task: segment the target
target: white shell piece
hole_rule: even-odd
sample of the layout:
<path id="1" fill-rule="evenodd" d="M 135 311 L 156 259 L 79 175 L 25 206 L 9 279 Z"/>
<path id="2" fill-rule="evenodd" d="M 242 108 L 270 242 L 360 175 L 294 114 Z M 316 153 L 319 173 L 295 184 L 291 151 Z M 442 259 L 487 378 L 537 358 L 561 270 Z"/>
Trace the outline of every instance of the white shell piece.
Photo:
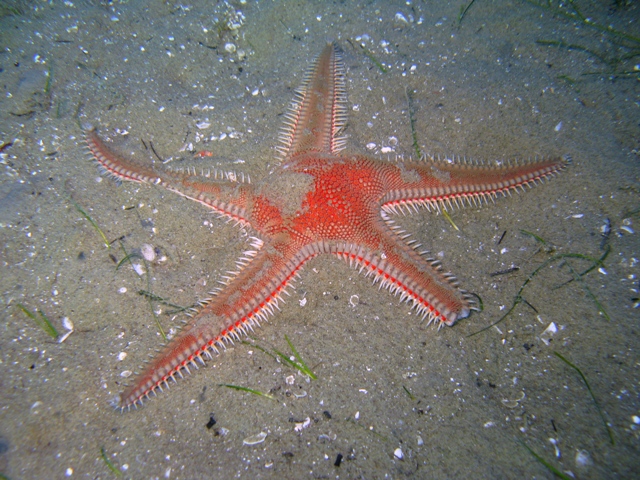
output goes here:
<path id="1" fill-rule="evenodd" d="M 549 345 L 551 339 L 556 332 L 557 334 L 557 328 L 554 322 L 551 322 L 545 330 L 540 336 L 541 340 L 547 345 Z"/>
<path id="2" fill-rule="evenodd" d="M 401 22 L 407 24 L 409 23 L 406 17 L 400 12 L 399 12 L 395 14 L 395 18 L 396 22 Z"/>
<path id="3" fill-rule="evenodd" d="M 575 457 L 576 466 L 582 468 L 587 467 L 593 465 L 593 461 L 590 454 L 585 450 L 577 450 Z"/>
<path id="4" fill-rule="evenodd" d="M 293 395 L 298 399 L 303 398 L 307 396 L 307 392 L 303 390 L 299 393 L 294 393 Z"/>
<path id="5" fill-rule="evenodd" d="M 73 332 L 73 330 L 68 330 L 68 331 L 58 337 L 57 342 L 59 343 L 63 343 Z"/>
<path id="6" fill-rule="evenodd" d="M 295 426 L 294 430 L 297 432 L 300 432 L 304 429 L 308 428 L 310 426 L 311 422 L 310 418 L 308 416 L 304 421 L 300 423 L 296 423 Z"/>
<path id="7" fill-rule="evenodd" d="M 248 437 L 243 440 L 243 444 L 251 446 L 252 445 L 256 445 L 262 443 L 266 438 L 268 433 L 262 432 L 259 433 Z"/>
<path id="8" fill-rule="evenodd" d="M 67 317 L 63 317 L 62 321 L 62 325 L 65 329 L 69 331 L 73 331 L 74 330 L 74 326 L 72 321 Z"/>
<path id="9" fill-rule="evenodd" d="M 517 407 L 521 401 L 525 399 L 526 396 L 523 390 L 519 399 L 512 399 L 514 400 L 508 399 L 503 399 L 502 402 L 505 407 L 512 409 Z"/>

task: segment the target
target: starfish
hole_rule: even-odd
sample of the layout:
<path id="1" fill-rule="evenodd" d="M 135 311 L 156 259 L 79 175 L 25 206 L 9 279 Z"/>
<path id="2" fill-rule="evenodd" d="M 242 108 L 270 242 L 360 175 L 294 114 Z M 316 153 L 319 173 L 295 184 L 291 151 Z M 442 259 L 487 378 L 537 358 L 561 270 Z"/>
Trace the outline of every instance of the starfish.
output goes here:
<path id="1" fill-rule="evenodd" d="M 234 173 L 220 172 L 173 171 L 139 164 L 109 150 L 93 128 L 85 128 L 86 141 L 92 155 L 104 171 L 117 179 L 160 186 L 195 201 L 254 232 L 250 249 L 237 261 L 237 270 L 224 277 L 223 284 L 180 331 L 143 370 L 121 395 L 116 406 L 123 410 L 143 403 L 150 395 L 169 387 L 170 382 L 225 348 L 271 316 L 306 262 L 323 253 L 338 256 L 411 305 L 424 320 L 448 326 L 468 316 L 474 305 L 470 295 L 459 288 L 455 277 L 445 272 L 437 261 L 428 257 L 392 219 L 393 214 L 411 212 L 421 207 L 436 211 L 453 207 L 485 203 L 555 175 L 568 165 L 570 157 L 498 164 L 437 160 L 430 157 L 414 161 L 380 161 L 361 154 L 343 152 L 346 146 L 347 105 L 344 67 L 338 47 L 331 42 L 324 49 L 305 77 L 288 110 L 280 137 L 279 164 L 264 180 L 254 183 Z"/>

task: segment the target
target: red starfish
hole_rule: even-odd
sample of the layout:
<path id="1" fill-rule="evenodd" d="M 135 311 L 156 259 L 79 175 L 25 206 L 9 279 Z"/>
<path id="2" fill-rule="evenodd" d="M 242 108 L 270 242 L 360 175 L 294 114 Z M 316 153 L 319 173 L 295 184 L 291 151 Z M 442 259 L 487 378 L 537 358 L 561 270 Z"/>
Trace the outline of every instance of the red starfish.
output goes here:
<path id="1" fill-rule="evenodd" d="M 281 163 L 275 171 L 262 181 L 255 184 L 238 180 L 234 174 L 199 175 L 189 172 L 160 171 L 151 166 L 140 166 L 109 151 L 93 130 L 86 131 L 86 140 L 93 156 L 108 173 L 119 179 L 159 185 L 202 204 L 257 232 L 251 248 L 238 262 L 238 271 L 225 278 L 225 284 L 121 395 L 119 407 L 125 409 L 138 404 L 187 370 L 235 339 L 239 339 L 271 314 L 304 264 L 318 254 L 332 254 L 344 258 L 347 262 L 411 304 L 421 316 L 431 322 L 450 325 L 469 315 L 472 304 L 467 294 L 458 288 L 454 276 L 442 272 L 438 263 L 422 256 L 389 217 L 400 210 L 409 211 L 419 206 L 437 210 L 457 205 L 482 203 L 554 175 L 568 165 L 569 157 L 534 162 L 487 165 L 441 161 L 382 162 L 359 154 L 341 153 L 347 140 L 341 134 L 348 118 L 343 64 L 337 47 L 331 43 L 325 47 L 291 104 L 280 140 Z"/>

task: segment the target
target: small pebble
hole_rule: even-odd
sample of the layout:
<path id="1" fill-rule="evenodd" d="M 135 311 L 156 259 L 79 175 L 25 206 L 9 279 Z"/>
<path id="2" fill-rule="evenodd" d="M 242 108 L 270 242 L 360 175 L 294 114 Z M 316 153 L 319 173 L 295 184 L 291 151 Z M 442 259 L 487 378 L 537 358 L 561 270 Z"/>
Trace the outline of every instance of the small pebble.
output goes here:
<path id="1" fill-rule="evenodd" d="M 140 248 L 143 258 L 148 261 L 151 262 L 155 260 L 156 256 L 155 250 L 153 246 L 149 244 L 142 244 Z"/>
<path id="2" fill-rule="evenodd" d="M 208 423 L 205 425 L 207 429 L 210 429 L 217 423 L 215 419 L 213 414 L 211 414 Z"/>

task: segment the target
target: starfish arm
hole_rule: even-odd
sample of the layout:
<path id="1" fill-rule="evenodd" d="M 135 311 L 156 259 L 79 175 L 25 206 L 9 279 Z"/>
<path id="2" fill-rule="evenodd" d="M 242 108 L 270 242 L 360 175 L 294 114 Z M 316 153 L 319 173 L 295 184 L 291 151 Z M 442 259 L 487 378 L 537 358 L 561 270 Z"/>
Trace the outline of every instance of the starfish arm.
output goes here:
<path id="1" fill-rule="evenodd" d="M 331 252 L 344 258 L 351 265 L 367 276 L 372 276 L 375 284 L 379 282 L 381 288 L 386 288 L 394 295 L 399 295 L 413 306 L 422 318 L 427 318 L 429 323 L 434 321 L 451 326 L 459 319 L 467 317 L 470 313 L 471 303 L 464 291 L 459 289 L 455 277 L 442 271 L 438 262 L 424 257 L 392 231 L 393 223 L 383 212 L 387 225 L 376 230 L 386 230 L 374 238 L 370 235 L 370 241 L 362 241 L 352 244 L 342 243 Z"/>
<path id="2" fill-rule="evenodd" d="M 285 122 L 279 138 L 281 145 L 278 149 L 283 159 L 305 152 L 313 152 L 336 153 L 345 148 L 346 138 L 340 135 L 346 124 L 347 118 L 346 93 L 344 74 L 344 67 L 339 50 L 335 44 L 329 43 L 324 49 L 313 66 L 306 74 L 302 86 L 296 90 L 296 95 L 285 115 Z"/>
<path id="3" fill-rule="evenodd" d="M 510 162 L 500 165 L 479 164 L 463 162 L 425 161 L 427 162 L 398 163 L 395 169 L 389 171 L 386 180 L 387 186 L 385 194 L 381 201 L 384 211 L 393 212 L 404 207 L 421 205 L 438 210 L 441 207 L 463 206 L 467 204 L 475 205 L 525 187 L 534 185 L 557 174 L 570 164 L 571 158 L 567 156 L 557 158 L 524 162 Z"/>
<path id="4" fill-rule="evenodd" d="M 256 238 L 253 245 L 256 249 L 244 259 L 238 272 L 233 272 L 222 282 L 224 286 L 214 293 L 213 298 L 192 318 L 175 339 L 171 340 L 144 369 L 121 395 L 119 406 L 123 410 L 140 404 L 153 393 L 168 385 L 169 381 L 182 376 L 182 371 L 204 363 L 203 356 L 210 358 L 212 352 L 217 353 L 235 340 L 239 340 L 274 313 L 282 299 L 282 295 L 307 260 L 321 253 L 318 246 L 308 245 L 295 249 L 287 242 L 277 239 L 264 244 Z"/>
<path id="5" fill-rule="evenodd" d="M 148 183 L 157 184 L 162 182 L 162 175 L 150 165 L 145 166 L 131 160 L 121 157 L 108 148 L 92 127 L 85 130 L 85 140 L 90 153 L 99 166 L 102 171 L 119 181 L 130 181 L 140 183 Z"/>
<path id="6" fill-rule="evenodd" d="M 252 185 L 238 181 L 238 174 L 216 171 L 199 174 L 190 171 L 178 172 L 167 170 L 160 171 L 151 165 L 142 165 L 115 153 L 108 148 L 93 129 L 86 129 L 85 137 L 90 153 L 104 171 L 118 180 L 131 181 L 139 183 L 147 183 L 161 186 L 180 195 L 198 202 L 236 221 L 245 225 L 249 224 L 248 218 L 250 214 L 246 209 L 251 202 L 252 194 Z"/>
<path id="7" fill-rule="evenodd" d="M 201 175 L 179 175 L 163 184 L 165 188 L 179 195 L 199 203 L 245 226 L 251 226 L 251 207 L 254 202 L 254 190 L 252 185 L 240 183 L 233 181 L 220 181 L 212 180 Z"/>

